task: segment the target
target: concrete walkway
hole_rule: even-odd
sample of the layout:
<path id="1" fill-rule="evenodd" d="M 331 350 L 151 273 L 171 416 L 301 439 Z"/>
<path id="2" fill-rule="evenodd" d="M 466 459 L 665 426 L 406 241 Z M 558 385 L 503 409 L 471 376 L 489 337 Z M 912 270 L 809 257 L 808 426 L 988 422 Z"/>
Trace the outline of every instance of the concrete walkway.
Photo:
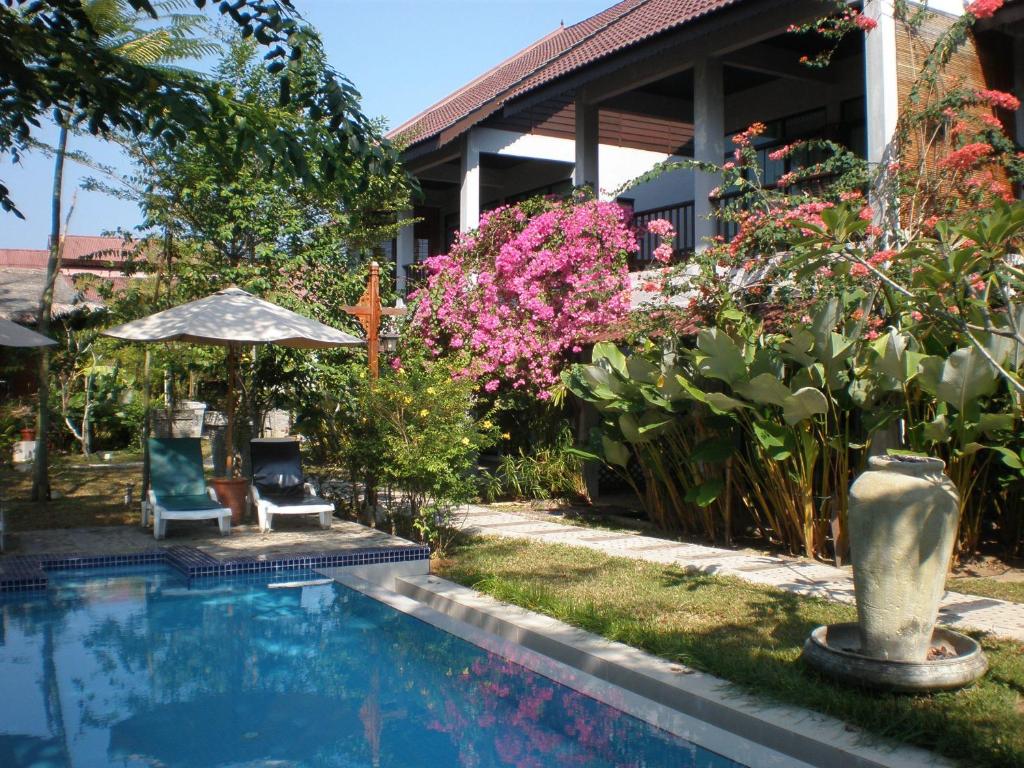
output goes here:
<path id="1" fill-rule="evenodd" d="M 627 532 L 603 530 L 547 521 L 535 515 L 493 509 L 481 506 L 468 506 L 464 529 L 470 533 L 580 546 L 614 556 L 633 558 L 704 573 L 726 575 L 804 595 L 852 604 L 854 600 L 852 571 L 802 559 L 771 555 L 748 550 L 734 550 L 674 541 Z M 1024 605 L 990 598 L 947 592 L 941 603 L 940 622 L 953 627 L 975 629 L 1024 643 Z"/>

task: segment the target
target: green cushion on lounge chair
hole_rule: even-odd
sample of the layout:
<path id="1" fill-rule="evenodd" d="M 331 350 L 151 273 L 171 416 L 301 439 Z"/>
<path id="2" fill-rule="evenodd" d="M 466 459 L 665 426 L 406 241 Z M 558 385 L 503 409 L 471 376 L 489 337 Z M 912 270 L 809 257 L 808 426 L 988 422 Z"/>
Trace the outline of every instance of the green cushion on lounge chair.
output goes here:
<path id="1" fill-rule="evenodd" d="M 156 494 L 157 501 L 165 510 L 182 512 L 187 511 L 198 511 L 212 509 L 218 509 L 225 506 L 211 499 L 209 495 L 204 493 L 200 495 L 186 495 L 166 497 Z"/>
<path id="2" fill-rule="evenodd" d="M 149 440 L 150 462 L 150 480 L 152 489 L 159 499 L 166 500 L 172 497 L 206 496 L 206 486 L 199 438 L 154 438 Z"/>

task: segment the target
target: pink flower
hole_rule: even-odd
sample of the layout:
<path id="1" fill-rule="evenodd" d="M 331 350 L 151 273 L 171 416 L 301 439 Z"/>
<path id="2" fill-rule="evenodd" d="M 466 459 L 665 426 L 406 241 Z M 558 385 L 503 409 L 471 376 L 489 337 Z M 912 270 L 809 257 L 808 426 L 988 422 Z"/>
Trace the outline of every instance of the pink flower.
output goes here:
<path id="1" fill-rule="evenodd" d="M 963 146 L 949 154 L 940 160 L 939 165 L 942 168 L 958 171 L 968 170 L 973 167 L 983 158 L 987 157 L 994 151 L 992 146 L 983 142 L 975 142 Z"/>
<path id="2" fill-rule="evenodd" d="M 394 370 L 400 370 L 402 366 L 402 362 L 400 357 L 394 357 L 390 362 L 390 367 Z"/>
<path id="3" fill-rule="evenodd" d="M 869 273 L 869 269 L 864 264 L 856 263 L 851 266 L 850 271 L 850 275 L 854 277 L 866 277 Z"/>
<path id="4" fill-rule="evenodd" d="M 976 19 L 984 19 L 992 16 L 1004 5 L 1004 0 L 975 0 L 966 7 L 966 12 L 972 15 Z"/>
<path id="5" fill-rule="evenodd" d="M 977 90 L 976 95 L 979 100 L 994 108 L 999 108 L 1011 111 L 1017 111 L 1020 107 L 1020 100 L 1012 94 L 997 90 L 987 89 Z"/>
<path id="6" fill-rule="evenodd" d="M 662 263 L 668 263 L 672 258 L 674 251 L 672 246 L 667 243 L 662 243 L 654 249 L 652 255 L 654 259 Z"/>
<path id="7" fill-rule="evenodd" d="M 646 225 L 647 231 L 660 237 L 669 237 L 674 235 L 675 231 L 671 222 L 665 219 L 653 219 Z"/>
<path id="8" fill-rule="evenodd" d="M 865 32 L 869 32 L 876 28 L 878 24 L 876 20 L 862 14 L 857 14 L 854 18 L 854 22 L 856 26 Z"/>

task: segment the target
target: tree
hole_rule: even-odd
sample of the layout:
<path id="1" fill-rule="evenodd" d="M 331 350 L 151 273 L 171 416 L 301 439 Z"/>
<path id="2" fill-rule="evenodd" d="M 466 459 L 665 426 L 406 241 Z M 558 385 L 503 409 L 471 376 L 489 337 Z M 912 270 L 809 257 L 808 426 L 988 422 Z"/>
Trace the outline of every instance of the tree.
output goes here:
<path id="1" fill-rule="evenodd" d="M 202 26 L 204 19 L 201 15 L 173 13 L 183 5 L 179 0 L 166 0 L 155 6 L 169 18 L 169 23 L 150 29 L 143 29 L 144 15 L 132 8 L 126 0 L 85 0 L 82 7 L 103 48 L 134 63 L 151 67 L 159 71 L 175 72 L 172 63 L 216 50 L 215 44 L 193 35 Z M 62 214 L 63 170 L 67 155 L 70 116 L 55 108 L 54 115 L 59 128 L 52 193 L 51 228 L 46 276 L 37 321 L 38 330 L 45 335 L 49 331 L 54 285 L 63 246 L 60 218 Z M 50 351 L 45 348 L 41 351 L 37 383 L 39 402 L 37 425 L 37 448 L 32 495 L 34 499 L 47 499 L 50 495 L 48 467 Z M 82 436 L 83 451 L 89 453 L 89 407 L 83 413 Z M 62 403 L 67 401 L 66 387 L 62 385 Z M 86 378 L 87 388 L 93 379 Z"/>

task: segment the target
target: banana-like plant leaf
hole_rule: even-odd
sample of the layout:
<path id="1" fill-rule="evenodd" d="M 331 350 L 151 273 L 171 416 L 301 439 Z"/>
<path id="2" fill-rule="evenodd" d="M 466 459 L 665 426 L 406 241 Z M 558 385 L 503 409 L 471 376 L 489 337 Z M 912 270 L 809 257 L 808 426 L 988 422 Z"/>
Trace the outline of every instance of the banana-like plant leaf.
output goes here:
<path id="1" fill-rule="evenodd" d="M 923 425 L 922 434 L 925 439 L 934 442 L 942 442 L 948 439 L 950 435 L 950 427 L 948 420 L 944 414 L 940 414 L 933 420 Z"/>
<path id="2" fill-rule="evenodd" d="M 992 437 L 997 433 L 1002 432 L 1012 432 L 1015 426 L 1016 418 L 1013 413 L 1003 412 L 1001 413 L 985 413 L 980 416 L 978 424 L 980 430 L 987 436 Z"/>
<path id="3" fill-rule="evenodd" d="M 990 446 L 990 449 L 995 451 L 1000 454 L 1002 463 L 1007 466 L 1020 472 L 1024 472 L 1024 454 L 1019 454 L 1008 448 L 1001 446 Z"/>
<path id="4" fill-rule="evenodd" d="M 740 408 L 745 408 L 749 407 L 746 403 L 721 393 L 704 393 L 704 400 L 712 409 L 720 413 L 727 413 Z"/>
<path id="5" fill-rule="evenodd" d="M 609 463 L 625 468 L 628 466 L 631 454 L 628 447 L 617 441 L 611 439 L 602 435 L 602 448 L 605 460 Z"/>
<path id="6" fill-rule="evenodd" d="M 701 485 L 690 488 L 685 495 L 685 500 L 702 508 L 709 506 L 712 503 L 721 495 L 725 488 L 725 482 L 720 478 L 712 478 L 702 483 Z"/>
<path id="7" fill-rule="evenodd" d="M 633 356 L 626 359 L 625 363 L 627 371 L 628 377 L 634 381 L 641 382 L 647 384 L 656 384 L 661 374 L 660 370 L 657 366 L 646 360 L 640 357 Z"/>
<path id="8" fill-rule="evenodd" d="M 638 422 L 635 416 L 630 413 L 624 413 L 619 416 L 618 425 L 626 441 L 630 443 L 634 443 L 646 442 L 650 438 L 645 438 L 641 435 Z"/>
<path id="9" fill-rule="evenodd" d="M 968 347 L 956 350 L 945 359 L 937 356 L 928 356 L 920 361 L 918 379 L 923 389 L 930 394 L 962 411 L 979 398 L 990 395 L 997 389 L 997 373 L 976 349 Z"/>
<path id="10" fill-rule="evenodd" d="M 606 342 L 599 342 L 593 346 L 592 359 L 595 364 L 605 360 L 612 369 L 624 379 L 629 379 L 629 375 L 626 364 L 626 358 L 614 343 Z"/>
<path id="11" fill-rule="evenodd" d="M 828 401 L 826 397 L 820 390 L 809 387 L 805 387 L 798 390 L 786 398 L 783 404 L 783 416 L 786 423 L 792 425 L 828 412 Z"/>
<path id="12" fill-rule="evenodd" d="M 731 385 L 747 375 L 747 367 L 740 347 L 730 336 L 720 329 L 706 329 L 699 332 L 697 342 L 697 353 L 695 357 L 700 372 L 703 376 L 724 381 Z"/>
<path id="13" fill-rule="evenodd" d="M 789 389 L 776 377 L 769 374 L 763 373 L 746 382 L 736 384 L 733 389 L 743 397 L 756 403 L 782 406 L 791 393 Z"/>
<path id="14" fill-rule="evenodd" d="M 759 443 L 764 449 L 769 458 L 778 461 L 790 458 L 795 450 L 795 442 L 792 430 L 770 421 L 758 421 L 753 424 L 754 433 Z"/>
<path id="15" fill-rule="evenodd" d="M 800 328 L 793 331 L 790 337 L 781 347 L 783 353 L 792 360 L 803 366 L 809 366 L 815 363 L 815 357 L 810 353 L 814 343 L 814 334 L 807 328 Z"/>

